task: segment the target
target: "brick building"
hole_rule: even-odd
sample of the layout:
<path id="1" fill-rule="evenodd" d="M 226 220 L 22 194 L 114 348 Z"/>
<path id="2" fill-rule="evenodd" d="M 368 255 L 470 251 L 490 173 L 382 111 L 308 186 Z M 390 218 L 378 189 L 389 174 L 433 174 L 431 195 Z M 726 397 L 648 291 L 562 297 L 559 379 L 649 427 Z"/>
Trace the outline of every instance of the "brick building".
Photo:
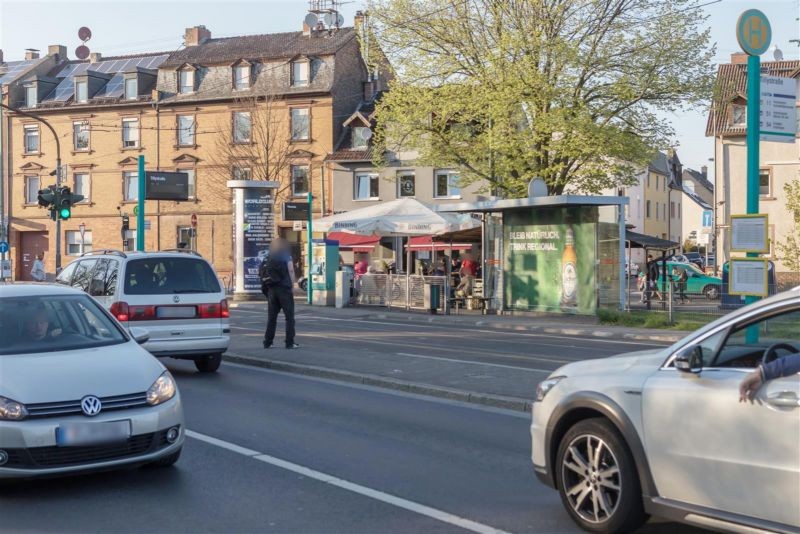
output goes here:
<path id="1" fill-rule="evenodd" d="M 128 247 L 134 248 L 137 158 L 144 155 L 147 170 L 184 171 L 190 175 L 190 198 L 189 202 L 146 201 L 146 250 L 173 248 L 180 242 L 188 242 L 213 263 L 221 277 L 232 271 L 232 199 L 225 182 L 231 179 L 262 179 L 280 182 L 275 215 L 279 233 L 293 242 L 298 254 L 306 237 L 281 218 L 283 202 L 291 199 L 304 200 L 310 187 L 316 199 L 313 209 L 316 217 L 322 212 L 324 199 L 324 159 L 341 135 L 342 121 L 337 116 L 349 115 L 363 98 L 367 74 L 355 29 L 315 30 L 215 39 L 204 25 L 186 29 L 184 48 L 176 52 L 107 57 L 95 54 L 85 61 L 55 58 L 49 72 L 23 77 L 8 93 L 10 105 L 43 116 L 54 128 L 61 142 L 62 168 L 66 169 L 62 182 L 87 198 L 62 225 L 62 264 L 82 250 L 122 247 L 121 214 L 131 214 Z M 37 121 L 12 113 L 7 116 L 8 143 L 4 147 L 9 186 L 10 239 L 17 280 L 29 277 L 24 260 L 41 247 L 48 251 L 45 261 L 47 271 L 55 271 L 55 225 L 36 203 L 36 191 L 54 183 L 55 142 L 50 132 Z M 192 212 L 198 217 L 196 237 L 192 238 L 190 222 Z M 82 222 L 86 226 L 83 242 L 77 229 Z"/>

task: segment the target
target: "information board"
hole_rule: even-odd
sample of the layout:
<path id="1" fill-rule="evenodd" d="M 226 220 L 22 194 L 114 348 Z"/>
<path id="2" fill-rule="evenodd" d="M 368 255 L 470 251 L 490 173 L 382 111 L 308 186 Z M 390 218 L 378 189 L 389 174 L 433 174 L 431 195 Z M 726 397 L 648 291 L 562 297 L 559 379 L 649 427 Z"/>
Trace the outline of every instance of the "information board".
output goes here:
<path id="1" fill-rule="evenodd" d="M 768 227 L 768 216 L 765 214 L 756 214 L 752 215 L 731 215 L 731 252 L 769 253 Z"/>
<path id="2" fill-rule="evenodd" d="M 309 206 L 308 202 L 285 202 L 283 205 L 284 214 L 283 219 L 286 221 L 307 221 L 309 214 Z"/>
<path id="3" fill-rule="evenodd" d="M 797 118 L 797 109 L 796 105 L 797 99 L 796 82 L 795 78 L 788 78 L 769 76 L 762 76 L 760 88 L 760 103 L 761 107 L 760 122 L 760 141 L 794 143 L 796 139 Z"/>
<path id="4" fill-rule="evenodd" d="M 768 295 L 768 260 L 760 258 L 732 258 L 730 261 L 730 272 L 728 293 L 733 295 L 756 296 L 764 297 Z"/>
<path id="5" fill-rule="evenodd" d="M 261 281 L 258 274 L 260 264 L 268 255 L 269 247 L 274 235 L 274 197 L 272 189 L 246 188 L 243 192 L 243 209 L 244 221 L 242 230 L 242 252 L 244 287 L 246 291 L 261 290 Z"/>
<path id="6" fill-rule="evenodd" d="M 188 174 L 184 172 L 173 172 L 147 171 L 145 174 L 145 199 L 152 200 L 185 201 L 189 199 L 189 181 Z"/>

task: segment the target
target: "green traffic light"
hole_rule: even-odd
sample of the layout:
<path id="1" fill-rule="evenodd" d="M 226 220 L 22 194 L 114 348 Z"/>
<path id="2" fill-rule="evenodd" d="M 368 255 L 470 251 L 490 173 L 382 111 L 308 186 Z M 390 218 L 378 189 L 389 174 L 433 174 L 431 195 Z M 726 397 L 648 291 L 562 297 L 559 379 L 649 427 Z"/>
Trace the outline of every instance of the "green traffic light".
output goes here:
<path id="1" fill-rule="evenodd" d="M 68 208 L 64 208 L 60 209 L 59 214 L 59 215 L 62 220 L 64 220 L 69 219 L 71 215 L 71 210 Z"/>

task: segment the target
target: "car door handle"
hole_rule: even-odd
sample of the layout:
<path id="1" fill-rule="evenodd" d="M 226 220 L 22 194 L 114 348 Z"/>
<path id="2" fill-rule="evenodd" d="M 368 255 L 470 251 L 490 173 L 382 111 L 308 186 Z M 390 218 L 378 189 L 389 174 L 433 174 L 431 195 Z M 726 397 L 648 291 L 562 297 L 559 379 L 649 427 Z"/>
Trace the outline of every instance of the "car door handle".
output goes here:
<path id="1" fill-rule="evenodd" d="M 782 391 L 774 395 L 767 397 L 766 402 L 774 406 L 785 407 L 796 407 L 800 406 L 800 398 L 798 398 L 797 394 L 791 391 Z"/>

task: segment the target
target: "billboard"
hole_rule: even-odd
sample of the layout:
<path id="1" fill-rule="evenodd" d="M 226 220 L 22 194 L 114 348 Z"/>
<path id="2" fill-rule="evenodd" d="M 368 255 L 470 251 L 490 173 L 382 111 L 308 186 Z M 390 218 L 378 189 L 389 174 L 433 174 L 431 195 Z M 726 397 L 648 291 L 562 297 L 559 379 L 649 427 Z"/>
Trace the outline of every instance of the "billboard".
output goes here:
<path id="1" fill-rule="evenodd" d="M 150 200 L 185 201 L 189 199 L 189 181 L 188 174 L 184 172 L 173 172 L 147 171 L 145 174 L 145 199 Z"/>
<path id="2" fill-rule="evenodd" d="M 261 262 L 267 257 L 270 244 L 274 236 L 274 197 L 272 189 L 256 188 L 243 188 L 243 211 L 242 246 L 243 250 L 242 257 L 244 264 L 243 274 L 245 291 L 261 291 L 261 283 L 258 273 Z"/>
<path id="3" fill-rule="evenodd" d="M 579 208 L 558 208 L 508 212 L 504 214 L 505 267 L 504 272 L 504 289 L 506 306 L 511 309 L 588 314 L 594 314 L 597 305 L 596 272 L 596 247 L 597 215 L 595 209 L 585 207 Z"/>

